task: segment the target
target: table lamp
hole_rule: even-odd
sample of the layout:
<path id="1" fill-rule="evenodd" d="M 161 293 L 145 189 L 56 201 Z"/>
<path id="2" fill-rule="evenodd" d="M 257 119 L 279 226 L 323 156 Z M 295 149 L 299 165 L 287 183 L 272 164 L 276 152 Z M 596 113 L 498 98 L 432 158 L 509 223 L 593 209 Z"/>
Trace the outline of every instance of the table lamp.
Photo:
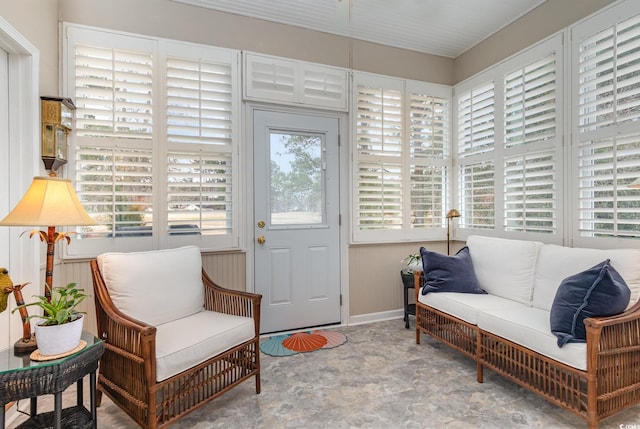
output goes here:
<path id="1" fill-rule="evenodd" d="M 450 255 L 450 229 L 452 218 L 456 218 L 461 216 L 460 212 L 456 209 L 452 209 L 446 214 L 447 222 L 447 255 Z"/>
<path id="2" fill-rule="evenodd" d="M 637 178 L 631 183 L 626 187 L 634 189 L 639 189 L 640 187 L 640 178 Z"/>
<path id="3" fill-rule="evenodd" d="M 50 302 L 53 283 L 53 268 L 55 244 L 63 239 L 70 243 L 69 233 L 56 231 L 56 226 L 76 226 L 95 225 L 94 221 L 83 208 L 73 188 L 71 180 L 51 176 L 47 177 L 35 177 L 23 197 L 9 214 L 0 222 L 1 226 L 30 226 L 47 227 L 47 231 L 34 230 L 30 232 L 30 238 L 37 234 L 42 242 L 47 243 L 47 253 L 45 279 L 45 296 Z M 24 336 L 30 335 L 30 330 L 24 329 Z M 30 339 L 23 337 L 23 341 Z"/>

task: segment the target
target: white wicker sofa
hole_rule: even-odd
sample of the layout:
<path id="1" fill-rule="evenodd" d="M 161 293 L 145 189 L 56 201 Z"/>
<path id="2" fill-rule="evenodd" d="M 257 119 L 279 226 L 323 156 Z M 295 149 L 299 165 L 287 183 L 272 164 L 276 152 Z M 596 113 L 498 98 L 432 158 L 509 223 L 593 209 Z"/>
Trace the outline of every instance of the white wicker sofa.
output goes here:
<path id="1" fill-rule="evenodd" d="M 599 421 L 623 409 L 640 403 L 640 258 L 640 249 L 603 250 L 565 247 L 529 241 L 470 236 L 466 242 L 478 284 L 487 294 L 447 292 L 420 293 L 424 279 L 419 273 L 415 274 L 417 299 L 416 312 L 416 342 L 420 344 L 420 332 L 426 333 L 469 356 L 477 362 L 477 382 L 483 382 L 483 367 L 488 367 L 556 404 L 586 419 L 590 428 L 596 428 Z M 557 337 L 551 331 L 550 316 L 557 290 L 564 279 L 591 268 L 607 259 L 624 280 L 630 292 L 625 311 L 614 316 L 585 318 L 586 342 L 569 342 L 559 347 Z"/>

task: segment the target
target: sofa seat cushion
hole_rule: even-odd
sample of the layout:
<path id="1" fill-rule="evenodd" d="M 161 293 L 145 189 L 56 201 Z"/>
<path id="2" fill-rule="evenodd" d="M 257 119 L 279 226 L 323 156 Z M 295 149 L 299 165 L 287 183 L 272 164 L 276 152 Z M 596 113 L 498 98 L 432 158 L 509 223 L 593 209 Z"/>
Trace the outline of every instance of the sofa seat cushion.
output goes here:
<path id="1" fill-rule="evenodd" d="M 450 292 L 443 292 L 439 293 L 427 293 L 426 295 L 418 294 L 418 301 L 430 307 L 451 315 L 473 325 L 477 325 L 478 313 L 482 311 L 491 311 L 496 308 L 518 308 L 522 305 L 510 300 L 492 295 L 484 294 L 469 294 Z"/>
<path id="2" fill-rule="evenodd" d="M 478 317 L 478 327 L 483 330 L 506 339 L 514 343 L 521 345 L 550 358 L 580 370 L 586 370 L 587 362 L 586 343 L 568 343 L 562 348 L 558 348 L 556 336 L 551 333 L 549 312 L 537 308 L 520 305 L 516 307 L 493 309 L 489 312 L 479 312 Z"/>
<path id="3" fill-rule="evenodd" d="M 254 322 L 252 318 L 231 315 L 210 311 L 203 310 L 198 313 L 157 326 L 156 341 L 156 381 L 164 380 L 251 339 L 255 336 Z"/>
<path id="4" fill-rule="evenodd" d="M 613 249 L 607 250 L 583 248 L 572 248 L 555 245 L 544 245 L 540 250 L 535 275 L 533 299 L 532 306 L 549 311 L 552 306 L 557 290 L 564 279 L 568 277 L 584 271 L 605 260 L 610 258 L 611 265 L 622 277 L 631 291 L 630 299 L 627 309 L 637 302 L 640 297 L 640 249 Z"/>
<path id="5" fill-rule="evenodd" d="M 516 240 L 478 236 L 469 236 L 466 243 L 469 248 L 474 269 L 480 288 L 491 294 L 516 301 L 525 304 L 530 305 L 533 293 L 533 282 L 538 250 L 543 244 L 535 241 Z"/>
<path id="6" fill-rule="evenodd" d="M 181 248 L 140 252 L 123 253 L 115 252 L 99 255 L 97 261 L 110 296 L 115 306 L 122 312 L 128 316 L 148 324 L 155 326 L 194 314 L 202 310 L 204 301 L 204 287 L 202 281 L 202 260 L 200 249 L 195 246 L 186 246 Z"/>

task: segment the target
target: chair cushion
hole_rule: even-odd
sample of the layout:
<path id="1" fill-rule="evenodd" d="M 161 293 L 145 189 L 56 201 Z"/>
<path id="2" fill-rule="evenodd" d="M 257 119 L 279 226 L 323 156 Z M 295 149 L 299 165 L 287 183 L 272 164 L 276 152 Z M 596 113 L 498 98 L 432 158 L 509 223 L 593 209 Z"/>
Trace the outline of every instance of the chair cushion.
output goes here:
<path id="1" fill-rule="evenodd" d="M 477 325 L 478 321 L 478 313 L 485 311 L 490 311 L 495 308 L 518 308 L 523 305 L 514 301 L 488 294 L 463 294 L 451 292 L 442 292 L 444 293 L 419 294 L 418 297 L 419 302 L 446 313 L 473 325 Z"/>
<path id="2" fill-rule="evenodd" d="M 469 236 L 467 242 L 477 279 L 478 279 L 479 287 L 491 294 L 516 301 L 525 304 L 530 305 L 533 293 L 533 282 L 538 250 L 543 244 L 535 241 L 516 240 L 478 236 Z"/>
<path id="3" fill-rule="evenodd" d="M 117 252 L 101 254 L 97 259 L 100 270 L 114 305 L 125 314 L 153 326 L 157 326 L 202 311 L 204 299 L 204 287 L 202 281 L 202 260 L 200 250 L 197 246 L 186 246 L 180 248 L 154 251 L 123 253 Z"/>
<path id="4" fill-rule="evenodd" d="M 435 252 L 428 251 L 424 247 L 420 247 L 420 253 L 422 257 L 425 284 L 422 290 L 422 294 L 426 294 L 430 292 L 453 292 L 477 294 L 486 294 L 486 292 L 479 288 L 474 269 L 467 246 L 463 248 L 454 256 L 450 256 Z"/>
<path id="5" fill-rule="evenodd" d="M 610 259 L 612 265 L 623 278 L 631 291 L 631 296 L 627 309 L 638 301 L 640 294 L 640 249 L 607 249 L 573 248 L 549 244 L 545 244 L 540 250 L 535 275 L 534 290 L 532 306 L 550 311 L 557 290 L 563 280 L 567 277 L 590 268 L 606 259 Z"/>
<path id="6" fill-rule="evenodd" d="M 252 318 L 225 314 L 206 310 L 202 310 L 198 313 L 157 326 L 156 341 L 156 380 L 161 381 L 177 374 L 247 341 L 255 336 L 254 322 Z"/>
<path id="7" fill-rule="evenodd" d="M 586 370 L 587 362 L 586 343 L 570 343 L 560 349 L 556 343 L 557 339 L 551 332 L 548 311 L 523 305 L 517 307 L 503 308 L 495 308 L 488 312 L 479 312 L 478 317 L 478 324 L 479 328 L 537 352 L 552 359 L 581 370 Z"/>
<path id="8" fill-rule="evenodd" d="M 621 313 L 629 303 L 630 291 L 622 277 L 610 264 L 609 259 L 589 269 L 566 278 L 562 282 L 557 291 L 550 313 L 550 324 L 552 333 L 557 336 L 558 347 L 562 347 L 568 342 L 586 342 L 586 331 L 583 320 L 590 317 L 609 316 Z"/>

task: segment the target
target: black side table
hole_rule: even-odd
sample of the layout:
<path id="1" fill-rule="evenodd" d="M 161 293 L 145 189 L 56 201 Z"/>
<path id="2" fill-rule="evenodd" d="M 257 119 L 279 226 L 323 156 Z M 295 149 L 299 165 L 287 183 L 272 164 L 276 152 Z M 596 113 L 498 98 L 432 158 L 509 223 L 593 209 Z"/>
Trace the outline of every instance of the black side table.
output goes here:
<path id="1" fill-rule="evenodd" d="M 30 413 L 30 418 L 17 427 L 22 428 L 40 427 L 69 428 L 97 428 L 96 391 L 96 374 L 99 359 L 104 350 L 104 345 L 101 340 L 88 333 L 84 332 L 81 338 L 88 343 L 85 348 L 72 355 L 55 360 L 38 362 L 29 360 L 29 354 L 22 356 L 16 356 L 12 348 L 0 352 L 0 422 L 3 429 L 5 425 L 4 407 L 7 403 L 21 399 L 30 398 L 31 402 Z M 77 381 L 77 406 L 62 409 L 62 391 Z M 37 414 L 37 397 L 46 394 L 54 394 L 54 411 L 41 414 Z M 82 379 L 86 374 L 90 374 L 90 411 L 83 406 L 83 394 Z"/>
<path id="2" fill-rule="evenodd" d="M 416 315 L 416 307 L 415 303 L 409 305 L 409 289 L 414 289 L 414 277 L 413 272 L 406 269 L 404 269 L 400 272 L 403 285 L 404 301 L 404 316 L 405 328 L 409 330 L 409 315 Z"/>

